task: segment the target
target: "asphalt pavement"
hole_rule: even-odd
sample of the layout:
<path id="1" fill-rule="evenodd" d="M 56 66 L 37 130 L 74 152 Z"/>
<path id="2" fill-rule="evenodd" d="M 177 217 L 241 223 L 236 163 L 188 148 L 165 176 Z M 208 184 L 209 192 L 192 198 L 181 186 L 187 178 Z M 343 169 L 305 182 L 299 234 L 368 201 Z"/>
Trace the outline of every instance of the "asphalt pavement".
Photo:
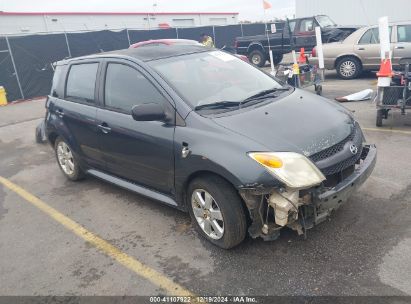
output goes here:
<path id="1" fill-rule="evenodd" d="M 44 115 L 44 100 L 21 103 L 0 108 L 0 176 L 4 178 L 0 188 L 0 295 L 148 295 L 167 294 L 175 287 L 200 295 L 411 295 L 411 117 L 393 113 L 380 129 L 375 127 L 375 107 L 371 101 L 353 102 L 344 105 L 352 111 L 363 128 L 368 142 L 378 146 L 378 160 L 375 170 L 365 184 L 329 220 L 309 230 L 306 240 L 292 231 L 286 229 L 277 241 L 269 242 L 248 238 L 239 246 L 231 250 L 222 250 L 199 238 L 192 226 L 188 215 L 149 199 L 124 190 L 91 177 L 81 182 L 70 182 L 60 172 L 51 147 L 46 144 L 36 144 L 34 138 L 34 129 Z M 375 88 L 375 78 L 371 73 L 358 80 L 340 81 L 334 73 L 328 72 L 322 93 L 328 98 L 343 96 L 367 88 Z"/>

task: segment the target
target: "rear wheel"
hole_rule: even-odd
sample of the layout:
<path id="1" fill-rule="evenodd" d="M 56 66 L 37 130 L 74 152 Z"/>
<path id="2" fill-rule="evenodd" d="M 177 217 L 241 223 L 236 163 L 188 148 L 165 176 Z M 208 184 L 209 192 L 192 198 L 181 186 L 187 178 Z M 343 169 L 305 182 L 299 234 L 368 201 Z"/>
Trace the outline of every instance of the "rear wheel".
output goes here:
<path id="1" fill-rule="evenodd" d="M 263 67 L 265 64 L 267 59 L 265 54 L 260 50 L 253 50 L 249 55 L 249 61 L 253 64 L 259 67 Z"/>
<path id="2" fill-rule="evenodd" d="M 383 118 L 384 112 L 384 110 L 382 109 L 378 109 L 377 112 L 376 121 L 376 125 L 377 127 L 381 127 L 382 125 Z"/>
<path id="3" fill-rule="evenodd" d="M 68 179 L 75 181 L 82 179 L 85 176 L 79 165 L 77 161 L 74 157 L 71 147 L 67 144 L 63 138 L 59 136 L 55 141 L 55 152 L 58 164 L 61 170 Z"/>
<path id="4" fill-rule="evenodd" d="M 188 188 L 187 196 L 190 214 L 192 221 L 200 235 L 217 246 L 226 249 L 232 248 L 242 242 L 245 237 L 247 227 L 245 214 L 240 196 L 234 188 L 225 180 L 217 176 L 206 176 L 204 177 L 195 179 L 190 184 Z"/>
<path id="5" fill-rule="evenodd" d="M 358 77 L 362 71 L 362 66 L 360 60 L 354 57 L 350 56 L 338 60 L 336 67 L 336 70 L 339 77 L 346 80 L 350 79 L 354 79 Z"/>

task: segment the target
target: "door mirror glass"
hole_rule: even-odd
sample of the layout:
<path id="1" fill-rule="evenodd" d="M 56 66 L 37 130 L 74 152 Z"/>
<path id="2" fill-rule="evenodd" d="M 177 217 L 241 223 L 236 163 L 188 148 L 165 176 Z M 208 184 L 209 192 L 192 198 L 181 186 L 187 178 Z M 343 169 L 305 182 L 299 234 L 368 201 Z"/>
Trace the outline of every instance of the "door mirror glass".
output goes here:
<path id="1" fill-rule="evenodd" d="M 147 104 L 142 104 L 134 106 L 132 109 L 132 116 L 134 120 L 139 121 L 164 121 L 166 117 L 165 111 L 163 106 L 157 103 L 145 103 Z"/>

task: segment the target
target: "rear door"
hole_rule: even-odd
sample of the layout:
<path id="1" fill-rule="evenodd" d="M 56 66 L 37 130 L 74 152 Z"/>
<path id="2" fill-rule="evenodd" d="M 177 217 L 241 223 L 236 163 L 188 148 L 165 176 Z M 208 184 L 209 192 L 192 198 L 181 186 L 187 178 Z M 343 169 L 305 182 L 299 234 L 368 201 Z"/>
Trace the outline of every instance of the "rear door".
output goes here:
<path id="1" fill-rule="evenodd" d="M 411 56 L 411 24 L 406 24 L 404 25 L 397 25 L 396 28 L 396 35 L 397 33 L 396 41 L 394 44 L 393 59 L 393 63 L 394 67 L 399 65 L 399 60 L 406 57 L 410 58 Z"/>
<path id="2" fill-rule="evenodd" d="M 96 107 L 96 96 L 97 92 L 96 87 L 96 81 L 99 70 L 99 61 L 87 61 L 83 60 L 71 63 L 67 68 L 68 71 L 66 79 L 63 79 L 64 85 L 64 97 L 53 97 L 49 108 L 51 113 L 61 121 L 57 127 L 71 146 L 74 152 L 80 156 L 81 161 L 83 161 L 89 166 L 97 168 L 104 168 L 104 162 L 101 157 L 97 136 L 96 117 L 97 108 Z M 52 92 L 52 95 L 56 93 Z"/>
<path id="3" fill-rule="evenodd" d="M 103 69 L 104 75 L 100 93 L 104 106 L 97 111 L 97 120 L 100 127 L 99 137 L 107 168 L 109 173 L 166 194 L 172 194 L 174 189 L 174 123 L 167 123 L 159 121 L 135 121 L 130 114 L 133 106 L 146 103 L 158 103 L 162 105 L 175 116 L 175 111 L 164 91 L 156 85 L 152 77 L 135 64 L 125 60 L 106 60 Z"/>

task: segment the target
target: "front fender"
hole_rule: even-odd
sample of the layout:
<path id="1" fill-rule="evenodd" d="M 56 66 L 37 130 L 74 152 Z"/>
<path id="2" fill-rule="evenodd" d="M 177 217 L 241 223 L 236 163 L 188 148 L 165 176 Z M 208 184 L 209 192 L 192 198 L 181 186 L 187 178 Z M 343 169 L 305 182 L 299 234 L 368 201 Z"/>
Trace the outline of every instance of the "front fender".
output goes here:
<path id="1" fill-rule="evenodd" d="M 226 179 L 237 189 L 271 189 L 280 185 L 280 183 L 260 165 L 248 156 L 246 152 L 255 151 L 267 151 L 267 148 L 243 136 L 226 129 L 218 125 L 210 119 L 205 118 L 199 118 L 200 122 L 192 120 L 192 116 L 202 117 L 197 114 L 191 114 L 186 121 L 187 125 L 184 127 L 177 127 L 175 133 L 175 179 L 176 197 L 178 201 L 183 201 L 184 193 L 186 187 L 192 176 L 194 176 L 198 173 L 214 173 Z M 190 152 L 185 158 L 182 154 L 183 147 L 187 147 Z"/>

